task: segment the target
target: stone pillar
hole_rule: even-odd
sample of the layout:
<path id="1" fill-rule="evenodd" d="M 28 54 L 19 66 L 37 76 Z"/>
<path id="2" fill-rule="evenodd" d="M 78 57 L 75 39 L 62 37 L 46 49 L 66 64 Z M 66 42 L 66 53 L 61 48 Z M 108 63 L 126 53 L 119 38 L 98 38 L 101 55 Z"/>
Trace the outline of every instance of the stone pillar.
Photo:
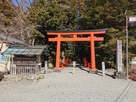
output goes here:
<path id="1" fill-rule="evenodd" d="M 105 62 L 102 62 L 102 74 L 104 78 L 105 76 Z"/>
<path id="2" fill-rule="evenodd" d="M 127 73 L 123 72 L 122 63 L 122 40 L 117 40 L 116 51 L 116 68 L 117 66 L 116 71 L 114 74 L 115 78 L 126 78 L 126 74 Z"/>
<path id="3" fill-rule="evenodd" d="M 44 73 L 47 73 L 48 66 L 47 65 L 47 61 L 43 62 L 45 63 L 44 68 L 45 66 L 45 70 Z"/>

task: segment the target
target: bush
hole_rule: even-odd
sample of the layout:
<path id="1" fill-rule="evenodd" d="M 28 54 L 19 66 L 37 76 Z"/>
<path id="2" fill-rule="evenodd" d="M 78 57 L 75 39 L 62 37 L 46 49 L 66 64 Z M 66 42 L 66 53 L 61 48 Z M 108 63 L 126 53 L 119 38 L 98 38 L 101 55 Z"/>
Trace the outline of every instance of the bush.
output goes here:
<path id="1" fill-rule="evenodd" d="M 131 69 L 129 75 L 129 79 L 132 79 L 130 80 L 136 81 L 136 69 Z"/>

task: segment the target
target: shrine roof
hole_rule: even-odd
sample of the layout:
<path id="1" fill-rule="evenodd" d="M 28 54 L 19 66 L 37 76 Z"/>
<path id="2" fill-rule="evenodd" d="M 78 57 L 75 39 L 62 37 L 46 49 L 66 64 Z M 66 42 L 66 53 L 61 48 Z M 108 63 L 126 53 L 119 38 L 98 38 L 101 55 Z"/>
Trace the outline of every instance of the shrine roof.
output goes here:
<path id="1" fill-rule="evenodd" d="M 14 46 L 10 46 L 6 51 L 1 54 L 12 55 L 39 55 L 43 52 L 44 48 L 44 46 L 38 46 L 24 47 Z"/>
<path id="2" fill-rule="evenodd" d="M 74 33 L 79 32 L 93 32 L 106 31 L 109 29 L 107 28 L 103 28 L 105 29 L 100 29 L 88 30 L 71 30 L 67 31 L 63 30 L 64 31 L 60 30 L 46 30 L 46 32 L 51 32 L 57 33 L 61 32 L 59 33 L 72 32 L 76 32 Z"/>
<path id="3" fill-rule="evenodd" d="M 46 30 L 47 34 L 47 35 L 51 35 L 64 34 L 62 35 L 71 34 L 92 34 L 90 33 L 97 34 L 102 34 L 107 33 L 105 32 L 109 29 L 106 28 L 105 29 L 101 29 L 87 30 L 81 30 L 67 31 L 63 31 L 59 30 L 61 31 L 57 30 L 59 31 L 51 30 Z"/>

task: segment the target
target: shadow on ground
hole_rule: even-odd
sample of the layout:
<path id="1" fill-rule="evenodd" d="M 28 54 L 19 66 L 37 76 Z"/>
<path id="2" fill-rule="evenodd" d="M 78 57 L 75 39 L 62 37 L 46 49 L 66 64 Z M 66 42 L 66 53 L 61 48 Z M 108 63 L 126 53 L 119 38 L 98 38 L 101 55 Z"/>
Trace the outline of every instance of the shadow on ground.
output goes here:
<path id="1" fill-rule="evenodd" d="M 105 73 L 105 75 L 110 77 L 114 79 L 115 79 L 114 72 L 112 75 L 107 73 Z M 97 73 L 97 75 L 103 76 L 101 71 L 98 70 Z"/>
<path id="2" fill-rule="evenodd" d="M 78 67 L 77 65 L 78 68 L 82 70 L 87 72 L 88 73 L 89 73 L 89 69 L 85 68 L 84 67 L 79 65 Z M 114 74 L 114 72 L 112 75 L 107 73 L 105 73 L 105 75 L 110 77 L 114 79 L 115 79 Z M 97 69 L 97 73 L 96 71 L 97 75 L 103 76 L 102 73 L 102 71 L 98 70 Z"/>
<path id="3" fill-rule="evenodd" d="M 84 68 L 82 67 L 84 66 L 79 66 L 81 65 L 77 66 L 78 68 L 89 73 L 89 70 L 88 70 Z"/>

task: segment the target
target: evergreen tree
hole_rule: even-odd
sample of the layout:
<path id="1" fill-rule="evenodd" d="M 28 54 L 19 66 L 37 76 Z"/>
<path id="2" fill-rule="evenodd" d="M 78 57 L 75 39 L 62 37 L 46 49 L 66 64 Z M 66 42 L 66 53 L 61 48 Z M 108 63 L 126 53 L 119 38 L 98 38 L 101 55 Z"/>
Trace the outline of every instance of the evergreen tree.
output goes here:
<path id="1" fill-rule="evenodd" d="M 126 21 L 126 15 L 134 15 L 136 14 L 135 7 L 136 5 L 135 0 L 113 0 L 115 1 L 107 0 L 45 0 L 35 0 L 32 4 L 30 9 L 28 10 L 29 12 L 29 17 L 28 19 L 34 24 L 40 25 L 39 26 L 39 27 L 34 33 L 37 39 L 36 38 L 37 43 L 45 44 L 43 43 L 48 41 L 46 40 L 39 40 L 39 38 L 46 39 L 47 39 L 47 35 L 45 34 L 45 30 L 90 30 L 95 29 L 108 28 L 108 32 L 104 35 L 105 39 L 104 42 L 99 42 L 95 43 L 96 49 L 97 62 L 102 63 L 100 62 L 105 61 L 107 66 L 110 67 L 116 67 L 116 62 L 115 64 L 116 56 L 116 41 L 118 40 L 122 40 L 123 42 L 123 55 L 125 59 L 125 47 L 126 33 L 125 29 Z M 135 41 L 136 36 L 135 35 L 135 29 L 130 27 L 129 28 L 129 35 L 130 33 L 131 37 L 129 40 L 129 50 L 132 56 L 134 53 L 136 44 Z M 90 45 L 90 44 L 82 42 L 80 44 L 76 44 L 79 49 L 80 47 L 79 52 L 84 49 L 89 55 L 90 49 L 88 49 Z M 64 49 L 66 45 L 68 49 L 69 48 L 71 48 L 68 46 L 72 46 L 72 44 L 64 43 Z M 55 49 L 55 44 L 54 47 L 53 49 Z"/>
<path id="2" fill-rule="evenodd" d="M 8 0 L 0 0 L 0 6 L 1 4 L 0 9 L 0 25 L 7 26 L 11 25 L 12 23 L 13 25 L 12 18 L 15 17 L 15 12 L 14 14 L 12 7 L 11 9 L 11 5 L 6 1 Z M 10 0 L 8 1 L 11 2 Z M 12 6 L 14 6 L 13 4 Z"/>

